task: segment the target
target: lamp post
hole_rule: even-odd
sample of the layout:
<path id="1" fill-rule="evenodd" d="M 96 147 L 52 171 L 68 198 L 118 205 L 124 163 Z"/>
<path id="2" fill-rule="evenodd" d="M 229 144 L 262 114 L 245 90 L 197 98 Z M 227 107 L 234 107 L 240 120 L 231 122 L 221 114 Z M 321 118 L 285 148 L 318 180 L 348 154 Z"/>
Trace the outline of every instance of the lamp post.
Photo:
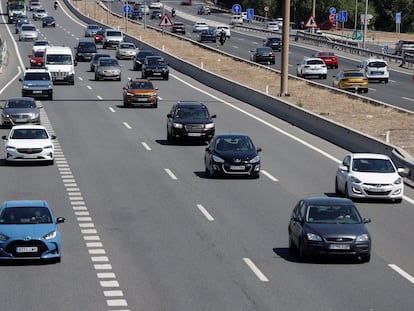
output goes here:
<path id="1" fill-rule="evenodd" d="M 312 15 L 315 20 L 316 20 L 316 0 L 313 0 L 312 11 Z M 315 31 L 315 30 L 312 26 L 311 31 L 312 35 Z"/>
<path id="2" fill-rule="evenodd" d="M 354 25 L 354 31 L 356 31 L 357 27 L 357 19 L 358 21 L 357 12 L 358 0 L 356 0 L 355 3 L 355 15 L 354 20 L 355 18 Z"/>
<path id="3" fill-rule="evenodd" d="M 368 0 L 366 0 L 365 3 L 365 8 L 364 25 L 363 42 L 363 47 L 365 50 L 366 46 L 366 41 L 367 31 L 368 15 Z"/>
<path id="4" fill-rule="evenodd" d="M 290 16 L 290 0 L 284 0 L 283 14 L 282 47 L 282 52 L 281 75 L 280 96 L 289 96 L 288 89 L 288 68 L 289 42 L 289 38 Z"/>

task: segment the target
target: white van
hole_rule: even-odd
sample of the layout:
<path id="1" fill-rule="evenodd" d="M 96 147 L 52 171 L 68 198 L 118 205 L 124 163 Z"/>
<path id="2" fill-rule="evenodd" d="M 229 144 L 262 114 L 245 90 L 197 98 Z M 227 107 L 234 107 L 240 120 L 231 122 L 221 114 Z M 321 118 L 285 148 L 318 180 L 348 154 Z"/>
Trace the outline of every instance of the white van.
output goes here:
<path id="1" fill-rule="evenodd" d="M 46 48 L 44 55 L 44 65 L 51 74 L 54 82 L 67 82 L 72 85 L 74 85 L 75 77 L 75 72 L 74 68 L 77 64 L 73 57 L 71 49 L 69 47 L 61 46 L 52 46 Z"/>

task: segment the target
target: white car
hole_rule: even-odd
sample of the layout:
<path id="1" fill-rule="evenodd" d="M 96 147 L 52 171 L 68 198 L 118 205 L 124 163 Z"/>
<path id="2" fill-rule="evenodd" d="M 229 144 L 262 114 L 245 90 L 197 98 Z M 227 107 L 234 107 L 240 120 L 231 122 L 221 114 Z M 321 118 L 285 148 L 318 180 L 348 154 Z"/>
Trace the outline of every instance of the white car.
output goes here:
<path id="1" fill-rule="evenodd" d="M 41 125 L 15 125 L 7 136 L 2 136 L 3 140 L 5 140 L 5 162 L 8 163 L 14 161 L 44 161 L 49 164 L 53 164 L 54 160 L 54 146 L 53 141 L 57 136 L 50 135 L 45 127 Z"/>
<path id="2" fill-rule="evenodd" d="M 366 59 L 362 61 L 360 66 L 359 66 L 364 73 L 366 77 L 369 80 L 377 80 L 381 82 L 383 81 L 388 84 L 389 76 L 388 65 L 386 61 L 382 59 L 369 58 L 371 59 Z"/>
<path id="3" fill-rule="evenodd" d="M 265 29 L 269 31 L 279 31 L 280 27 L 279 26 L 279 21 L 268 21 L 266 24 Z"/>
<path id="4" fill-rule="evenodd" d="M 309 58 L 305 57 L 301 62 L 302 63 L 297 64 L 297 75 L 298 77 L 302 77 L 304 78 L 314 76 L 312 77 L 317 77 L 321 79 L 326 79 L 327 77 L 327 67 L 324 61 L 320 58 Z"/>
<path id="5" fill-rule="evenodd" d="M 203 30 L 208 30 L 209 28 L 208 24 L 206 22 L 202 21 L 196 21 L 193 25 L 193 32 L 201 32 Z"/>
<path id="6" fill-rule="evenodd" d="M 159 1 L 154 1 L 150 3 L 149 6 L 150 9 L 162 9 L 163 6 L 161 2 Z"/>
<path id="7" fill-rule="evenodd" d="M 37 9 L 33 11 L 33 20 L 40 20 L 44 17 L 48 16 L 48 15 L 47 11 L 43 8 L 37 8 Z"/>
<path id="8" fill-rule="evenodd" d="M 33 45 L 32 50 L 32 54 L 33 54 L 39 51 L 44 51 L 46 48 L 51 46 L 50 41 L 46 40 L 36 40 Z"/>
<path id="9" fill-rule="evenodd" d="M 34 41 L 38 39 L 38 33 L 35 25 L 31 24 L 23 24 L 20 29 L 19 34 L 19 41 L 23 41 L 30 40 Z"/>
<path id="10" fill-rule="evenodd" d="M 222 24 L 220 24 L 216 26 L 216 31 L 217 37 L 219 37 L 221 33 L 222 32 L 224 31 L 226 35 L 227 39 L 230 39 L 231 35 L 230 27 L 228 25 Z"/>
<path id="11" fill-rule="evenodd" d="M 230 25 L 242 25 L 243 23 L 243 16 L 240 14 L 233 14 L 230 18 Z"/>
<path id="12" fill-rule="evenodd" d="M 335 190 L 336 194 L 343 194 L 347 197 L 354 198 L 362 198 L 391 199 L 400 202 L 402 199 L 404 191 L 404 185 L 402 177 L 398 174 L 405 170 L 401 168 L 397 168 L 390 158 L 386 155 L 369 153 L 356 153 L 352 154 L 348 154 L 340 165 L 337 171 L 335 181 Z"/>

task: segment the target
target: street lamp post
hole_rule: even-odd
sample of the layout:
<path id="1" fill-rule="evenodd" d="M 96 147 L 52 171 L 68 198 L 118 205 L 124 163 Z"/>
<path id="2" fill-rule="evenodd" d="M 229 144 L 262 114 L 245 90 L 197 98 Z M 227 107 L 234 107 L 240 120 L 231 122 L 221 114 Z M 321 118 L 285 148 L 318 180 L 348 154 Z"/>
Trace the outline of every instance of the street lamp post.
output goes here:
<path id="1" fill-rule="evenodd" d="M 365 50 L 366 46 L 366 41 L 367 31 L 368 15 L 368 0 L 366 0 L 365 3 L 365 8 L 364 25 L 363 42 L 363 47 Z"/>

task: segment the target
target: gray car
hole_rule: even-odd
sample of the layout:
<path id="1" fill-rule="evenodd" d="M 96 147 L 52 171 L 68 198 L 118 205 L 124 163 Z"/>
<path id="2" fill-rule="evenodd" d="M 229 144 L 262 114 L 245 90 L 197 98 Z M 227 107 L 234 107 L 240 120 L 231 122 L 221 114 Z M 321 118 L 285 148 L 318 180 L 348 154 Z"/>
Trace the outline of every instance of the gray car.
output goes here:
<path id="1" fill-rule="evenodd" d="M 31 97 L 19 97 L 17 98 L 13 98 L 7 99 L 2 109 L 1 118 L 1 124 L 3 127 L 10 126 L 27 123 L 40 124 L 40 108 L 43 106 L 37 106 L 35 100 Z"/>
<path id="2" fill-rule="evenodd" d="M 24 24 L 22 25 L 21 25 L 19 33 L 19 41 L 24 41 L 29 40 L 34 41 L 38 39 L 38 33 L 35 25 L 31 24 Z"/>
<path id="3" fill-rule="evenodd" d="M 92 58 L 90 62 L 90 71 L 93 72 L 95 71 L 95 68 L 98 62 L 99 58 L 104 57 L 110 57 L 112 56 L 108 54 L 98 53 L 96 54 L 95 54 Z"/>
<path id="4" fill-rule="evenodd" d="M 22 97 L 37 97 L 46 98 L 52 101 L 53 97 L 53 82 L 51 73 L 45 69 L 28 69 L 25 73 L 23 79 L 19 79 L 22 83 Z"/>
<path id="5" fill-rule="evenodd" d="M 91 25 L 87 25 L 87 27 L 85 29 L 85 37 L 94 37 L 98 31 L 102 29 L 99 25 L 95 24 L 89 24 Z"/>
<path id="6" fill-rule="evenodd" d="M 95 81 L 110 79 L 110 80 L 114 80 L 121 81 L 121 67 L 118 62 L 117 59 L 109 57 L 101 57 L 96 65 L 95 70 Z"/>
<path id="7" fill-rule="evenodd" d="M 130 42 L 121 42 L 118 47 L 116 51 L 116 58 L 119 59 L 133 59 L 135 56 L 137 52 L 136 45 Z"/>

